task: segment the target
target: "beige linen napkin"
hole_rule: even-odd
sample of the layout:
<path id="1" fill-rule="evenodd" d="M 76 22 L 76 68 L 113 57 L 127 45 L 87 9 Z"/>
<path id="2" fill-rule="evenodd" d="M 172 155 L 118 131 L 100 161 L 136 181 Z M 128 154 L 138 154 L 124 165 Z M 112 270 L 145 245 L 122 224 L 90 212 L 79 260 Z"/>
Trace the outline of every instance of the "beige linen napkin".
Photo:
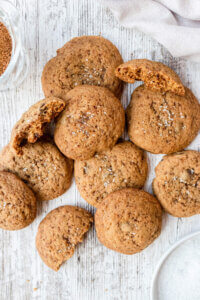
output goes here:
<path id="1" fill-rule="evenodd" d="M 102 3 L 109 8 L 122 26 L 135 29 L 145 33 L 149 35 L 155 39 L 168 49 L 169 52 L 175 57 L 183 57 L 190 60 L 200 62 L 200 0 L 156 0 L 158 1 L 150 0 L 102 0 Z"/>

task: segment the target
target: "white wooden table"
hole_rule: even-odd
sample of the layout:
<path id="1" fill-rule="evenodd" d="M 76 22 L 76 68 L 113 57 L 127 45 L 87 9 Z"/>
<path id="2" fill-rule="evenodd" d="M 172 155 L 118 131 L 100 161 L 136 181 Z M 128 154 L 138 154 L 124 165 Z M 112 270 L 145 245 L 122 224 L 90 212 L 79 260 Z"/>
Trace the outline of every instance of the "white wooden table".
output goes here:
<path id="1" fill-rule="evenodd" d="M 105 248 L 97 240 L 94 227 L 89 233 L 83 244 L 78 246 L 74 256 L 62 266 L 58 273 L 54 272 L 44 265 L 35 249 L 35 237 L 38 225 L 45 215 L 54 208 L 64 204 L 79 205 L 93 211 L 91 207 L 82 199 L 81 199 L 74 182 L 69 191 L 59 198 L 39 205 L 37 218 L 31 226 L 20 231 L 12 232 L 0 230 L 0 300 L 18 300 L 31 299 L 58 300 L 62 299 L 69 300 L 129 300 L 148 300 L 152 275 L 155 267 L 163 252 L 179 238 L 200 228 L 200 220 L 198 215 L 187 219 L 164 216 L 162 234 L 154 243 L 141 253 L 133 256 L 127 256 L 116 253 Z M 9 142 L 10 134 L 12 127 L 26 109 L 35 102 L 43 98 L 40 80 L 43 67 L 49 58 L 55 55 L 56 49 L 73 37 L 83 35 L 101 35 L 111 40 L 120 50 L 125 61 L 134 58 L 148 58 L 162 61 L 175 69 L 181 77 L 184 83 L 200 98 L 200 65 L 179 59 L 174 59 L 161 45 L 140 33 L 120 27 L 108 10 L 102 7 L 97 0 L 11 0 L 19 9 L 22 18 L 25 41 L 25 45 L 30 57 L 30 72 L 24 83 L 16 90 L 0 93 L 0 146 L 2 147 Z M 154 175 L 153 171 L 161 156 L 149 155 L 150 174 L 145 189 L 150 192 L 152 179 Z M 135 86 L 128 85 L 124 90 L 123 101 L 124 107 L 126 107 Z M 198 138 L 189 147 L 193 149 L 199 149 Z"/>

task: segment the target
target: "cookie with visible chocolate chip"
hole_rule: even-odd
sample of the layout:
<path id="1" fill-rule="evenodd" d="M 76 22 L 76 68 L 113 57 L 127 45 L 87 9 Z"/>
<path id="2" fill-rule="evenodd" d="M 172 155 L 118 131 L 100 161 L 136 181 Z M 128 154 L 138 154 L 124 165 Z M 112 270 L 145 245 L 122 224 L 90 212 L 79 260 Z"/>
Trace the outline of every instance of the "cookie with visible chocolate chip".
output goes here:
<path id="1" fill-rule="evenodd" d="M 66 93 L 76 86 L 85 84 L 89 85 L 102 86 L 107 88 L 114 93 L 116 97 L 120 97 L 122 92 L 122 81 L 115 76 L 115 68 L 123 62 L 122 58 L 117 48 L 108 40 L 99 36 L 81 36 L 73 39 L 66 43 L 62 48 L 57 51 L 58 55 L 52 59 L 45 65 L 42 76 L 42 87 L 46 97 L 53 96 L 66 99 Z"/>
<path id="2" fill-rule="evenodd" d="M 90 204 L 96 207 L 98 207 L 106 196 L 110 193 L 126 187 L 142 188 L 145 182 L 148 168 L 146 156 L 142 150 L 130 142 L 126 141 L 118 144 L 113 147 L 112 150 L 103 151 L 102 153 L 98 153 L 90 159 L 82 161 L 75 161 L 75 178 L 77 187 L 82 197 Z"/>
<path id="3" fill-rule="evenodd" d="M 156 198 L 142 190 L 130 188 L 126 188 L 114 192 L 108 195 L 97 209 L 95 216 L 95 225 L 98 238 L 103 245 L 112 250 L 125 254 L 129 254 L 129 255 L 137 253 L 141 251 L 151 244 L 160 234 L 162 221 L 162 210 L 160 205 Z"/>
<path id="4" fill-rule="evenodd" d="M 18 230 L 26 227 L 31 224 L 36 217 L 37 204 L 35 196 L 30 188 L 21 180 L 15 175 L 9 172 L 0 172 L 0 228 L 7 230 Z"/>
<path id="5" fill-rule="evenodd" d="M 54 139 L 57 146 L 63 154 L 72 159 L 77 160 L 84 160 L 93 157 L 96 152 L 100 152 L 113 147 L 123 132 L 125 123 L 125 119 L 124 110 L 121 103 L 108 89 L 102 87 L 82 85 L 75 88 L 68 93 L 66 98 L 67 102 L 66 107 L 56 124 L 54 135 Z"/>
<path id="6" fill-rule="evenodd" d="M 155 169 L 156 176 L 153 182 L 153 188 L 154 192 L 164 209 L 169 213 L 174 216 L 179 217 L 188 217 L 196 214 L 200 214 L 200 152 L 192 150 L 185 151 L 165 156 Z"/>
<path id="7" fill-rule="evenodd" d="M 39 254 L 41 258 L 47 266 L 56 271 L 58 271 L 60 267 L 64 262 L 72 257 L 74 253 L 76 245 L 82 242 L 85 234 L 89 229 L 93 222 L 93 218 L 91 214 L 86 210 L 82 208 L 71 206 L 62 206 L 53 210 L 43 219 L 38 228 L 36 239 L 36 246 Z"/>
<path id="8" fill-rule="evenodd" d="M 3 149 L 0 154 L 0 171 L 9 171 L 19 176 L 34 192 L 38 200 L 50 200 L 55 198 L 61 195 L 70 187 L 73 171 L 73 161 L 63 156 L 56 147 L 56 146 L 48 142 L 41 142 L 43 141 L 32 144 L 26 144 L 23 148 L 23 155 L 19 155 L 15 152 L 9 144 L 5 147 Z"/>
<path id="9" fill-rule="evenodd" d="M 12 131 L 11 140 L 10 144 L 17 153 L 18 154 L 23 154 L 23 146 L 26 142 L 30 143 L 34 143 L 43 135 L 45 130 L 45 126 L 57 117 L 61 111 L 65 108 L 65 101 L 54 97 L 50 97 L 42 100 L 31 106 L 22 116 L 18 122 L 17 122 Z"/>
<path id="10" fill-rule="evenodd" d="M 185 92 L 185 89 L 179 77 L 172 69 L 160 62 L 153 61 L 145 59 L 135 59 L 118 66 L 115 73 L 117 77 L 126 82 L 133 83 L 135 82 L 135 80 L 143 81 L 146 86 L 156 91 L 165 92 L 170 91 L 178 95 L 184 96 Z"/>
<path id="11" fill-rule="evenodd" d="M 198 133 L 200 126 L 200 106 L 197 99 L 189 89 L 185 87 L 185 96 L 179 96 L 169 92 L 163 93 L 154 91 L 142 85 L 134 90 L 131 101 L 127 109 L 128 133 L 131 141 L 141 148 L 153 153 L 161 153 L 168 154 L 182 150 L 191 143 Z"/>

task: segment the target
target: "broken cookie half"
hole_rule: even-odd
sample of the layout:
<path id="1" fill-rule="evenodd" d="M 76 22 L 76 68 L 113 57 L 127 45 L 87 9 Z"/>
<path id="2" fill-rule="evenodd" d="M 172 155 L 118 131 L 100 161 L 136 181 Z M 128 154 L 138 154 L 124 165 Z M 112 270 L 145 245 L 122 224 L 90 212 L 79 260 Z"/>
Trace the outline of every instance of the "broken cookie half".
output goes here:
<path id="1" fill-rule="evenodd" d="M 133 83 L 137 80 L 138 81 L 143 81 L 145 85 L 149 88 L 162 92 L 166 92 L 170 91 L 178 95 L 182 96 L 186 93 L 183 85 L 179 77 L 172 69 L 160 62 L 153 61 L 145 59 L 136 59 L 127 62 L 118 66 L 115 72 L 115 75 L 122 80 L 129 83 Z"/>
<path id="2" fill-rule="evenodd" d="M 62 100 L 58 98 L 52 97 L 48 97 L 38 102 L 32 106 L 24 113 L 20 119 L 13 128 L 11 136 L 11 145 L 14 150 L 19 154 L 23 154 L 23 150 L 22 148 L 24 144 L 29 143 L 34 143 L 44 134 L 46 126 L 60 114 L 64 110 L 66 103 Z"/>
<path id="3" fill-rule="evenodd" d="M 65 205 L 57 208 L 53 210 L 43 219 L 38 228 L 36 239 L 36 247 L 41 258 L 47 266 L 54 270 L 54 271 L 58 271 L 61 265 L 66 261 L 73 256 L 75 250 L 75 246 L 79 243 L 83 241 L 84 235 L 89 229 L 93 221 L 93 216 L 86 210 L 82 208 L 71 206 Z"/>

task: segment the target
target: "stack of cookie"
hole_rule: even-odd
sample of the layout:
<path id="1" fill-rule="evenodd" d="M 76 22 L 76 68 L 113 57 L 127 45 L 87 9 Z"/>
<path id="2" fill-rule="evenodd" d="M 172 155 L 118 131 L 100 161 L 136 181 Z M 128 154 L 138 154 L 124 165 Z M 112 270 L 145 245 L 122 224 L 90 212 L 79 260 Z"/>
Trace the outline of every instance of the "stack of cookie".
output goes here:
<path id="1" fill-rule="evenodd" d="M 145 150 L 155 154 L 160 153 L 167 154 L 158 165 L 155 170 L 156 176 L 153 182 L 153 190 L 163 208 L 172 215 L 178 217 L 187 217 L 200 213 L 200 153 L 194 150 L 186 151 L 181 151 L 191 143 L 198 133 L 200 128 L 200 106 L 198 101 L 191 91 L 181 83 L 180 78 L 168 67 L 160 63 L 141 59 L 130 61 L 121 65 L 116 70 L 116 76 L 127 82 L 132 83 L 136 80 L 142 80 L 144 84 L 135 89 L 127 109 L 128 133 L 131 141 Z"/>
<path id="2" fill-rule="evenodd" d="M 124 64 L 119 51 L 111 42 L 101 37 L 91 36 L 83 36 L 70 41 L 57 51 L 57 56 L 50 60 L 44 68 L 42 76 L 42 86 L 46 98 L 33 105 L 21 118 L 13 128 L 10 143 L 0 152 L 0 228 L 16 231 L 28 225 L 36 218 L 37 201 L 50 200 L 62 195 L 70 186 L 74 168 L 75 180 L 81 195 L 88 203 L 97 208 L 95 223 L 97 235 L 102 244 L 111 249 L 126 254 L 134 254 L 144 249 L 158 237 L 161 231 L 162 215 L 161 205 L 168 212 L 177 216 L 189 216 L 200 212 L 200 160 L 199 152 L 189 151 L 166 156 L 156 169 L 156 176 L 153 185 L 157 198 L 142 190 L 148 173 L 147 159 L 144 150 L 152 152 L 169 154 L 182 150 L 194 139 L 200 127 L 200 106 L 192 92 L 183 86 L 178 76 L 168 67 L 160 63 L 143 60 L 134 60 Z M 76 244 L 82 241 L 84 234 L 88 231 L 93 220 L 92 215 L 84 209 L 71 206 L 62 206 L 49 213 L 39 225 L 36 241 L 36 247 L 43 261 L 51 268 L 57 271 L 63 262 L 73 255 Z M 131 141 L 118 141 L 125 129 L 125 112 L 120 101 L 123 86 L 122 81 L 133 83 L 137 79 L 145 83 L 135 90 L 127 110 L 128 132 Z M 53 136 L 50 135 L 49 127 L 54 122 Z"/>

